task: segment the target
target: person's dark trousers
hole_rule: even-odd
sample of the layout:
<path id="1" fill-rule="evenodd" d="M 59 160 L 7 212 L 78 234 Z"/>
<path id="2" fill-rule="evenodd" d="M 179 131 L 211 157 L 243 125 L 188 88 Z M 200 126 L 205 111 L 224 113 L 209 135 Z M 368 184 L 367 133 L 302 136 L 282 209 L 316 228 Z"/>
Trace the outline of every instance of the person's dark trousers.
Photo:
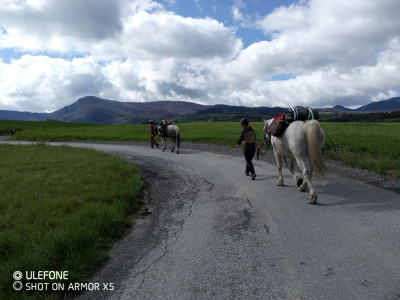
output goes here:
<path id="1" fill-rule="evenodd" d="M 154 145 L 158 146 L 157 147 L 158 149 L 159 145 L 155 140 L 155 138 L 152 134 L 151 136 L 151 148 L 154 148 Z"/>
<path id="2" fill-rule="evenodd" d="M 252 163 L 252 160 L 254 156 L 256 151 L 256 147 L 254 143 L 250 144 L 249 143 L 245 143 L 244 148 L 244 154 L 246 162 L 246 172 L 255 173 L 254 167 Z"/>

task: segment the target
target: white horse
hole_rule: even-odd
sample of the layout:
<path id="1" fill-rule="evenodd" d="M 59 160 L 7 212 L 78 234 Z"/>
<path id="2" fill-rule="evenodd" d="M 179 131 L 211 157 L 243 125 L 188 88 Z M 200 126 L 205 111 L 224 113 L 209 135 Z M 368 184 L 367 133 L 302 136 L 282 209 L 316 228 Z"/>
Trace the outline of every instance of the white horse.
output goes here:
<path id="1" fill-rule="evenodd" d="M 271 141 L 273 148 L 273 152 L 276 158 L 279 175 L 278 186 L 283 186 L 284 182 L 282 174 L 282 157 L 290 158 L 290 170 L 297 184 L 302 192 L 306 191 L 308 185 L 310 192 L 310 198 L 308 203 L 313 204 L 317 204 L 317 194 L 314 188 L 312 180 L 312 171 L 316 171 L 318 178 L 325 179 L 329 172 L 325 165 L 324 165 L 321 152 L 325 142 L 325 134 L 318 121 L 313 120 L 307 121 L 296 121 L 291 123 L 285 131 L 282 136 L 278 137 L 272 136 Z M 296 161 L 304 176 L 304 181 L 296 172 L 294 162 Z M 264 135 L 266 136 L 268 127 L 274 119 L 269 120 L 264 120 Z"/>
<path id="2" fill-rule="evenodd" d="M 162 152 L 166 150 L 165 143 L 165 139 L 170 137 L 174 144 L 173 148 L 172 148 L 171 152 L 174 152 L 176 146 L 176 154 L 179 154 L 180 142 L 180 132 L 178 126 L 174 125 L 169 125 L 165 126 L 156 126 L 156 132 L 160 137 L 162 142 L 163 148 Z"/>

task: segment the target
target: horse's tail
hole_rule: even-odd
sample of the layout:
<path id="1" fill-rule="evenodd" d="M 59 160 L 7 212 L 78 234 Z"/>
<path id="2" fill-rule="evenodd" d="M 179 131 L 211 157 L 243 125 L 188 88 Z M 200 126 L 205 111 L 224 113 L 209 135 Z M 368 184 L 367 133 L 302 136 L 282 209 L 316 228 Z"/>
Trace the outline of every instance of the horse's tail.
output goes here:
<path id="1" fill-rule="evenodd" d="M 310 120 L 305 123 L 305 128 L 307 140 L 309 156 L 311 164 L 317 175 L 321 179 L 325 179 L 330 173 L 323 161 L 321 150 L 325 142 L 325 135 L 323 130 L 321 127 L 319 122 L 315 120 Z"/>
<path id="2" fill-rule="evenodd" d="M 180 147 L 180 142 L 181 140 L 179 127 L 175 125 L 176 135 L 176 143 L 179 150 Z"/>

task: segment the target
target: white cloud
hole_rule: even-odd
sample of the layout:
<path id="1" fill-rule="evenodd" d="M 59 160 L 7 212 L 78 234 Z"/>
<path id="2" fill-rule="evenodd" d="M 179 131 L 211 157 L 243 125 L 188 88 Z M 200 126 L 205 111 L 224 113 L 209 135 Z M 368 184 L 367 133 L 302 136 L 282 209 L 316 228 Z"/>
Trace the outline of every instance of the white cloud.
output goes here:
<path id="1" fill-rule="evenodd" d="M 241 42 L 236 38 L 234 33 L 223 25 L 215 20 L 209 19 L 200 19 L 186 18 L 176 15 L 163 12 L 152 14 L 145 12 L 141 12 L 134 15 L 126 24 L 125 29 L 120 41 L 125 48 L 125 56 L 132 54 L 137 55 L 154 56 L 157 58 L 163 57 L 184 58 L 194 58 L 198 57 L 202 58 L 223 57 L 230 58 L 236 55 L 241 48 Z"/>
<path id="2" fill-rule="evenodd" d="M 73 102 L 81 96 L 91 95 L 127 101 L 186 100 L 213 104 L 220 103 L 244 105 L 289 106 L 300 104 L 318 107 L 337 104 L 353 106 L 398 95 L 400 87 L 400 18 L 396 15 L 400 10 L 400 2 L 396 0 L 347 1 L 343 0 L 330 1 L 320 0 L 301 1 L 288 7 L 280 7 L 251 26 L 257 26 L 268 35 L 268 40 L 255 43 L 244 49 L 234 30 L 213 19 L 199 19 L 183 17 L 167 11 L 165 7 L 154 1 L 138 0 L 134 1 L 120 0 L 113 2 L 114 8 L 103 2 L 92 11 L 89 5 L 94 0 L 84 1 L 17 0 L 11 1 L 0 0 L 0 27 L 4 29 L 0 36 L 0 48 L 16 48 L 41 55 L 25 55 L 8 63 L 0 61 L 0 109 L 51 111 Z M 231 12 L 241 26 L 252 20 L 240 12 L 246 3 L 236 0 Z M 54 56 L 77 53 L 86 57 L 70 60 L 45 56 L 48 51 Z"/>
<path id="3" fill-rule="evenodd" d="M 133 14 L 142 11 L 151 11 L 155 9 L 162 9 L 162 5 L 150 0 L 136 0 L 132 1 L 126 0 L 107 1 L 89 0 L 65 0 L 0 0 L 0 13 L 1 27 L 6 28 L 7 34 L 0 35 L 0 48 L 14 48 L 24 51 L 31 51 L 35 53 L 47 51 L 64 53 L 70 51 L 87 53 L 94 44 L 104 40 L 117 38 L 121 33 L 125 20 Z"/>
<path id="4" fill-rule="evenodd" d="M 72 61 L 44 56 L 37 56 L 25 55 L 17 60 L 12 60 L 10 64 L 0 62 L 0 84 L 1 104 L 5 107 L 13 108 L 17 110 L 40 111 L 52 111 L 69 104 L 75 101 L 80 97 L 88 95 L 100 95 L 113 88 L 108 80 L 103 73 L 101 67 L 95 62 L 88 59 L 73 59 Z"/>

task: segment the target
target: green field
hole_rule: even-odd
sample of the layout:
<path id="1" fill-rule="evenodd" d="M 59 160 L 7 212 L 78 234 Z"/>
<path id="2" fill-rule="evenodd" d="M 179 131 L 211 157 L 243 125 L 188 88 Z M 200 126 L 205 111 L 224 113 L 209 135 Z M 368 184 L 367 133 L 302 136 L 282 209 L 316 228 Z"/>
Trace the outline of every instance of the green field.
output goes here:
<path id="1" fill-rule="evenodd" d="M 107 251 L 118 237 L 122 236 L 126 229 L 132 223 L 132 214 L 138 210 L 142 201 L 141 193 L 143 186 L 140 173 L 138 169 L 119 158 L 91 150 L 66 147 L 54 147 L 41 144 L 33 146 L 0 145 L 0 299 L 22 299 L 30 296 L 35 299 L 42 299 L 46 292 L 38 292 L 34 294 L 13 290 L 13 271 L 23 271 L 56 270 L 69 272 L 69 282 L 85 282 L 107 257 Z M 46 299 L 55 299 L 62 295 L 52 295 L 45 296 Z"/>
<path id="2" fill-rule="evenodd" d="M 396 172 L 397 177 L 400 178 L 400 123 L 321 123 L 326 135 L 326 147 L 325 155 L 332 159 L 339 160 L 351 166 L 375 171 L 382 174 L 392 171 Z"/>
<path id="3" fill-rule="evenodd" d="M 388 171 L 394 170 L 400 178 L 400 123 L 334 123 L 322 122 L 327 138 L 325 155 L 329 158 L 342 161 L 349 165 L 376 171 L 383 174 Z M 103 125 L 55 122 L 34 122 L 0 121 L 0 133 L 8 131 L 14 128 L 18 130 L 15 140 L 58 141 L 110 141 L 149 141 L 148 125 Z M 181 131 L 182 140 L 198 143 L 209 143 L 234 146 L 241 131 L 239 124 L 235 122 L 193 122 L 177 124 Z M 262 135 L 263 122 L 256 122 L 251 124 L 256 131 L 261 141 Z"/>

